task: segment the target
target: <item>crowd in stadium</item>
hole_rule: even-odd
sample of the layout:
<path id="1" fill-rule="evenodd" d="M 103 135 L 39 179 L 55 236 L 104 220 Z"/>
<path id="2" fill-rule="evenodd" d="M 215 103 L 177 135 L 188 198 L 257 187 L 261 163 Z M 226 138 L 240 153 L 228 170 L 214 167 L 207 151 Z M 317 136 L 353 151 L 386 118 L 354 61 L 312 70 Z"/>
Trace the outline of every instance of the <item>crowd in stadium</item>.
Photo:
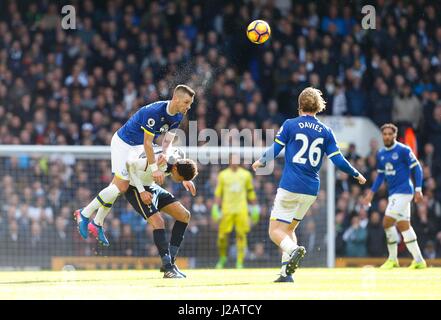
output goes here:
<path id="1" fill-rule="evenodd" d="M 266 1 L 264 6 L 258 1 L 131 1 L 111 0 L 101 4 L 91 0 L 70 1 L 77 9 L 77 30 L 62 30 L 59 2 L 42 0 L 29 2 L 6 1 L 0 15 L 0 144 L 93 145 L 109 145 L 112 135 L 139 107 L 154 101 L 169 99 L 175 84 L 185 83 L 196 89 L 196 98 L 188 119 L 197 121 L 198 130 L 206 128 L 260 128 L 277 130 L 286 118 L 296 116 L 296 100 L 301 90 L 310 85 L 321 89 L 327 102 L 326 115 L 368 116 L 377 126 L 391 121 L 403 128 L 412 127 L 417 134 L 418 156 L 424 168 L 424 203 L 414 207 L 412 222 L 425 258 L 441 257 L 441 67 L 441 45 L 440 4 L 421 0 L 416 5 L 397 0 L 393 9 L 381 0 L 376 3 L 376 30 L 362 30 L 360 7 L 336 5 L 336 1 Z M 72 210 L 87 204 L 96 191 L 112 179 L 108 161 L 77 161 L 61 156 L 47 159 L 20 157 L 1 158 L 0 221 L 0 256 L 20 252 L 25 254 L 92 255 L 97 252 L 93 239 L 86 245 L 80 241 L 71 218 Z M 386 246 L 381 222 L 387 202 L 384 186 L 369 210 L 359 203 L 363 190 L 341 172 L 338 176 L 336 207 L 337 256 L 385 256 Z M 194 198 L 177 189 L 177 194 L 194 215 L 181 254 L 215 255 L 215 226 L 209 218 L 217 167 L 203 168 L 196 182 L 201 196 Z M 125 204 L 125 200 L 120 200 L 105 226 L 112 246 L 104 254 L 125 255 L 155 255 L 150 227 Z M 278 253 L 267 237 L 266 227 L 270 208 L 281 172 L 278 168 L 273 176 L 255 179 L 262 211 L 261 221 L 251 229 L 249 259 L 268 261 Z M 244 27 L 256 17 L 268 21 L 272 28 L 272 37 L 265 45 L 255 46 L 246 39 Z M 354 147 L 348 151 L 349 158 L 371 183 L 375 175 L 375 152 L 382 144 L 371 142 L 371 154 L 365 158 L 358 156 Z M 324 245 L 324 237 L 312 215 L 304 224 L 304 241 L 317 232 L 314 246 Z M 259 147 L 262 141 L 253 141 Z"/>

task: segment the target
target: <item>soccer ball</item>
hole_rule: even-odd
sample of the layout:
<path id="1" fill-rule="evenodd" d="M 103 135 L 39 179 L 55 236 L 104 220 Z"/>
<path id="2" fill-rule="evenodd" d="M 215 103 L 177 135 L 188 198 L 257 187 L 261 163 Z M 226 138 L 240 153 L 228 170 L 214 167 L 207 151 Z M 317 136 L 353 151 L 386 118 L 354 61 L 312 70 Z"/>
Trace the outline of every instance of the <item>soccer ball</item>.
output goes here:
<path id="1" fill-rule="evenodd" d="M 271 29 L 267 22 L 262 20 L 255 20 L 248 25 L 247 30 L 247 36 L 250 41 L 256 44 L 261 44 L 267 41 L 269 38 L 271 34 Z"/>

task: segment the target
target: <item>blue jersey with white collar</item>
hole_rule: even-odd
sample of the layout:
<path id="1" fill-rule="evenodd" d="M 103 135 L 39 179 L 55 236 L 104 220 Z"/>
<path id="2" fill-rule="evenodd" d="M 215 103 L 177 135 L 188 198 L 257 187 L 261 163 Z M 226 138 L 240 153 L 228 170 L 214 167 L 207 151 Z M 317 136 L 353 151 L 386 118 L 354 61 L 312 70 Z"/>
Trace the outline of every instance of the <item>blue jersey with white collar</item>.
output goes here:
<path id="1" fill-rule="evenodd" d="M 292 119 L 286 120 L 280 129 L 276 136 L 275 142 L 285 147 L 285 165 L 279 187 L 291 192 L 296 193 L 312 195 L 317 195 L 320 188 L 320 184 L 319 171 L 321 167 L 323 157 L 325 153 L 330 158 L 340 153 L 337 143 L 332 130 L 325 125 L 314 116 L 305 115 Z"/>
<path id="2" fill-rule="evenodd" d="M 389 189 L 389 196 L 395 194 L 414 194 L 414 187 L 411 178 L 411 169 L 419 165 L 419 163 L 412 151 L 409 147 L 397 141 L 394 145 L 389 148 L 381 148 L 377 153 L 377 170 L 379 174 L 383 173 Z"/>
<path id="3" fill-rule="evenodd" d="M 178 113 L 174 115 L 169 114 L 168 109 L 170 101 L 158 101 L 142 107 L 117 131 L 118 136 L 125 142 L 130 145 L 142 145 L 144 141 L 144 132 L 153 136 L 155 140 L 161 134 L 178 127 L 183 117 L 182 113 Z"/>

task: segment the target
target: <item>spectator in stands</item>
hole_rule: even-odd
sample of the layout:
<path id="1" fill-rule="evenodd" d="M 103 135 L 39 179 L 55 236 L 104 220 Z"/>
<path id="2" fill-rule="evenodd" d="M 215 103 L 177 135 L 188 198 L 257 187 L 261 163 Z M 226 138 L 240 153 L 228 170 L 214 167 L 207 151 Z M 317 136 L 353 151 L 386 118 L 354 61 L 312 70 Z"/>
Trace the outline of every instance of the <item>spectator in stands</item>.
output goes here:
<path id="1" fill-rule="evenodd" d="M 366 229 L 360 226 L 359 216 L 353 216 L 351 220 L 351 226 L 347 229 L 343 235 L 343 239 L 346 245 L 346 249 L 345 254 L 349 257 L 363 257 L 367 256 L 367 249 L 366 245 L 367 237 L 367 233 Z"/>
<path id="2" fill-rule="evenodd" d="M 367 251 L 370 257 L 381 257 L 385 256 L 387 252 L 386 243 L 385 233 L 383 228 L 380 214 L 376 211 L 373 211 L 371 214 L 368 226 L 367 227 Z"/>
<path id="3" fill-rule="evenodd" d="M 418 129 L 422 120 L 422 107 L 421 103 L 417 97 L 413 95 L 410 84 L 406 83 L 403 88 L 398 89 L 399 93 L 394 96 L 393 105 L 392 116 L 392 120 L 397 126 L 401 127 L 405 127 L 409 126 L 414 129 Z"/>

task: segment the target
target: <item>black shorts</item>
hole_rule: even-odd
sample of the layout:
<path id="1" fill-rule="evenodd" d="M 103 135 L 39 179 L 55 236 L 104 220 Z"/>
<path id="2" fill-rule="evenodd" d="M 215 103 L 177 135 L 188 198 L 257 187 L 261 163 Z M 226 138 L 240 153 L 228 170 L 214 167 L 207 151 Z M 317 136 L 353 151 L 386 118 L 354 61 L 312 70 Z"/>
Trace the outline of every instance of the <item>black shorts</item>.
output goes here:
<path id="1" fill-rule="evenodd" d="M 135 187 L 129 186 L 128 190 L 125 192 L 125 196 L 128 201 L 137 212 L 145 219 L 160 211 L 164 207 L 170 204 L 178 201 L 172 194 L 163 188 L 157 185 L 154 185 L 149 187 L 145 187 L 146 191 L 152 193 L 152 203 L 149 205 L 144 204 L 142 201 L 138 191 Z"/>

